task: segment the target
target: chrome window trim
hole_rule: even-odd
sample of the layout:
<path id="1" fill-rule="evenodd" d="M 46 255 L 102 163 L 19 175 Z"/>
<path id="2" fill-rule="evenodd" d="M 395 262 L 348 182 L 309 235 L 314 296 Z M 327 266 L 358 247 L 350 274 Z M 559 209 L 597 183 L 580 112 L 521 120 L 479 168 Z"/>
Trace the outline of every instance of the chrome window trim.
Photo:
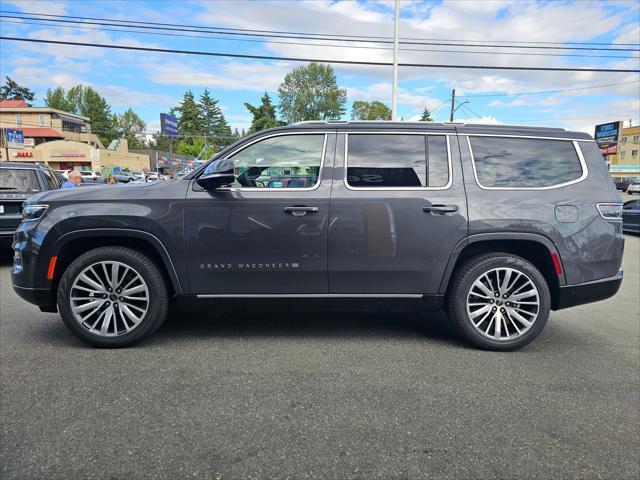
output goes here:
<path id="1" fill-rule="evenodd" d="M 521 135 L 513 134 L 503 134 L 483 133 L 479 133 L 459 132 L 457 136 L 489 137 L 521 138 L 534 139 L 553 140 L 576 141 L 594 141 L 593 139 L 579 138 L 556 137 L 550 136 Z"/>
<path id="2" fill-rule="evenodd" d="M 580 140 L 545 137 L 538 137 L 526 136 L 510 135 L 466 134 L 467 143 L 469 150 L 475 180 L 478 187 L 484 190 L 528 190 L 535 191 L 556 189 L 584 181 L 588 176 L 588 168 L 578 142 Z M 489 187 L 481 184 L 477 174 L 476 163 L 470 140 L 471 136 L 482 136 L 518 138 L 571 141 L 580 163 L 582 170 L 582 174 L 579 178 L 563 183 L 540 187 Z"/>
<path id="3" fill-rule="evenodd" d="M 352 294 L 346 293 L 344 294 L 197 294 L 196 298 L 268 298 L 423 298 L 424 294 Z"/>
<path id="4" fill-rule="evenodd" d="M 414 132 L 396 131 L 368 131 L 364 132 L 355 132 L 350 135 L 411 135 L 434 136 L 446 136 L 448 169 L 448 184 L 438 187 L 358 187 L 350 186 L 347 181 L 348 165 L 348 138 L 350 133 L 346 132 L 337 132 L 345 134 L 344 159 L 344 168 L 343 183 L 348 190 L 355 191 L 431 191 L 446 190 L 450 189 L 453 184 L 453 177 L 451 153 L 450 141 L 449 136 L 455 133 L 433 132 L 428 132 L 420 131 Z"/>
<path id="5" fill-rule="evenodd" d="M 281 192 L 294 191 L 312 191 L 318 189 L 322 183 L 323 177 L 324 163 L 329 132 L 325 130 L 319 130 L 313 131 L 279 132 L 259 137 L 248 143 L 232 153 L 231 156 L 225 156 L 224 159 L 232 160 L 235 155 L 254 144 L 267 139 L 276 137 L 292 135 L 324 135 L 324 138 L 318 177 L 316 184 L 311 187 L 277 188 L 275 187 L 266 187 L 262 188 L 256 187 L 222 187 L 217 189 L 217 191 L 248 191 L 271 192 L 276 191 Z"/>

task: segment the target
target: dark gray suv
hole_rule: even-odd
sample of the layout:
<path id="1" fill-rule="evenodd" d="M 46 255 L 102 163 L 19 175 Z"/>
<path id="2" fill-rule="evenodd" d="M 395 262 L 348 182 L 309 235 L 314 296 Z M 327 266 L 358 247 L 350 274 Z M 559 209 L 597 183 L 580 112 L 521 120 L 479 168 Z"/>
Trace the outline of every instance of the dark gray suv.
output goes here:
<path id="1" fill-rule="evenodd" d="M 551 311 L 612 297 L 621 285 L 623 242 L 620 198 L 596 144 L 587 134 L 550 128 L 429 123 L 360 122 L 309 122 L 263 131 L 237 142 L 182 180 L 100 189 L 73 189 L 41 194 L 26 201 L 23 221 L 14 238 L 13 286 L 20 296 L 47 311 L 59 311 L 67 327 L 82 340 L 101 347 L 126 346 L 154 332 L 164 320 L 171 300 L 184 307 L 259 299 L 289 305 L 319 298 L 333 306 L 398 306 L 434 310 L 445 309 L 460 335 L 481 348 L 510 351 L 531 342 L 542 330 Z"/>

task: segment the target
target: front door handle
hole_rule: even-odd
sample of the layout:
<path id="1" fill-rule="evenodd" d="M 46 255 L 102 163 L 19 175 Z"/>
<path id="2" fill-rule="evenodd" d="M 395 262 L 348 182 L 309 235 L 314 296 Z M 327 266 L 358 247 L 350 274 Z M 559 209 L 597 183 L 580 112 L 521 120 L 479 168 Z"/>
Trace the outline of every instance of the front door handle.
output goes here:
<path id="1" fill-rule="evenodd" d="M 422 211 L 426 212 L 440 214 L 449 213 L 453 213 L 458 211 L 457 205 L 452 205 L 434 204 L 430 206 L 424 206 Z"/>
<path id="2" fill-rule="evenodd" d="M 285 207 L 284 210 L 286 213 L 290 213 L 294 216 L 302 216 L 306 215 L 307 212 L 314 213 L 319 211 L 318 207 L 296 206 L 291 206 L 289 207 Z"/>

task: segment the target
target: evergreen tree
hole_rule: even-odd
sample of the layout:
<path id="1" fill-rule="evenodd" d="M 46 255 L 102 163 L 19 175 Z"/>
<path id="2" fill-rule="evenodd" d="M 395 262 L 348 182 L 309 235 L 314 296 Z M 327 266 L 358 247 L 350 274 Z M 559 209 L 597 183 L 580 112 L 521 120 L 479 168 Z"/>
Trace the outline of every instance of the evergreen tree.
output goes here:
<path id="1" fill-rule="evenodd" d="M 23 100 L 28 102 L 35 100 L 35 93 L 27 87 L 23 87 L 9 77 L 7 75 L 5 84 L 0 87 L 0 100 Z"/>
<path id="2" fill-rule="evenodd" d="M 222 113 L 217 100 L 210 96 L 208 89 L 205 89 L 202 95 L 201 95 L 199 104 L 200 108 L 201 121 L 203 126 L 203 133 L 209 136 L 214 135 L 223 117 Z"/>
<path id="3" fill-rule="evenodd" d="M 271 100 L 266 91 L 263 97 L 262 96 L 260 106 L 256 107 L 248 103 L 244 104 L 253 116 L 252 124 L 249 129 L 248 133 L 251 134 L 261 130 L 285 124 L 283 122 L 279 122 L 276 118 L 276 107 L 271 102 Z"/>
<path id="4" fill-rule="evenodd" d="M 68 99 L 67 93 L 64 88 L 59 86 L 54 89 L 55 90 L 48 89 L 46 93 L 44 101 L 47 107 L 53 108 L 67 112 L 76 113 L 76 106 L 73 102 Z"/>
<path id="5" fill-rule="evenodd" d="M 193 94 L 191 90 L 187 90 L 184 95 L 182 101 L 179 106 L 172 109 L 172 113 L 177 115 L 178 121 L 179 133 L 186 135 L 200 135 L 204 133 L 203 123 L 199 106 L 196 102 Z"/>
<path id="6" fill-rule="evenodd" d="M 431 122 L 433 121 L 431 114 L 428 108 L 428 107 L 425 106 L 424 110 L 420 119 L 420 121 Z"/>

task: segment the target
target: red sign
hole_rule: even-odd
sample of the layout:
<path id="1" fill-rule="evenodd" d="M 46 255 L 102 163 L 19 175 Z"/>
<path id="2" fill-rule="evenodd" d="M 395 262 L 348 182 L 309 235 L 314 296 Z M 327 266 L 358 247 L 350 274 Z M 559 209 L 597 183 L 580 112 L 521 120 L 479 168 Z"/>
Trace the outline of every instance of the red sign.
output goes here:
<path id="1" fill-rule="evenodd" d="M 617 153 L 617 144 L 613 144 L 615 145 L 607 146 L 605 148 L 601 148 L 601 151 L 602 155 L 612 155 Z"/>
<path id="2" fill-rule="evenodd" d="M 23 157 L 21 158 L 29 157 L 33 157 L 33 153 L 29 151 L 19 151 L 14 155 L 17 157 Z"/>

